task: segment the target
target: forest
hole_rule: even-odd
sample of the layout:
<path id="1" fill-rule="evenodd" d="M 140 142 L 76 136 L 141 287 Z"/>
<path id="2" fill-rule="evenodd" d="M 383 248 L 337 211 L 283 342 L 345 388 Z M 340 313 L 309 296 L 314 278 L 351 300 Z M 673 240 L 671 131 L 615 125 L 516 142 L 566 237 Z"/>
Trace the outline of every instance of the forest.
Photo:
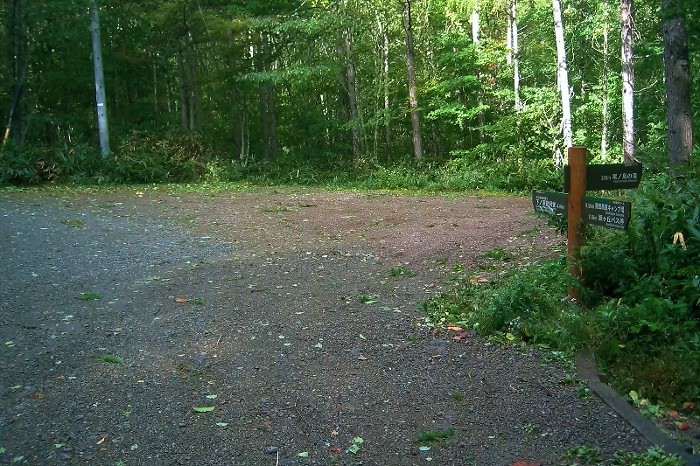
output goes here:
<path id="1" fill-rule="evenodd" d="M 8 245 L 0 291 L 1 367 L 16 384 L 0 402 L 15 436 L 0 446 L 0 462 L 30 464 L 57 464 L 56 455 L 95 454 L 74 464 L 205 464 L 273 464 L 340 464 L 341 455 L 395 465 L 398 458 L 474 461 L 467 464 L 556 464 L 639 466 L 682 465 L 681 459 L 654 449 L 640 454 L 642 431 L 615 419 L 576 371 L 580 354 L 591 355 L 592 367 L 640 414 L 684 446 L 672 452 L 686 459 L 700 450 L 700 137 L 693 132 L 700 118 L 700 0 L 6 0 L 0 4 L 0 236 Z M 624 227 L 613 230 L 567 220 L 566 209 L 545 221 L 533 214 L 529 196 L 534 191 L 562 191 L 569 155 L 584 147 L 590 164 L 611 164 L 643 175 L 637 190 L 604 189 L 605 203 L 628 206 Z M 103 427 L 112 398 L 116 404 L 110 424 L 75 440 L 75 411 Z M 535 447 L 543 462 L 519 462 L 508 443 Z M 35 420 L 47 418 L 45 432 L 66 432 L 38 450 Z M 555 193 L 580 214 L 587 202 L 585 182 L 577 194 Z M 128 426 L 133 406 L 140 423 L 156 423 L 136 432 Z M 466 443 L 479 435 L 500 457 Z M 566 257 L 566 230 L 580 247 Z M 181 456 L 181 445 L 203 449 L 193 458 Z M 255 445 L 237 457 L 225 448 Z M 98 403 L 89 388 L 112 397 Z M 280 439 L 272 435 L 277 423 L 285 426 Z M 151 434 L 178 425 L 161 438 Z M 442 412 L 464 421 L 457 427 Z"/>
<path id="2" fill-rule="evenodd" d="M 663 170 L 670 162 L 689 159 L 693 141 L 679 152 L 668 153 L 665 65 L 663 36 L 686 54 L 686 89 L 669 114 L 688 113 L 687 125 L 698 119 L 700 104 L 688 94 L 700 84 L 700 4 L 687 0 L 417 0 L 387 2 L 371 0 L 175 0 L 117 1 L 60 0 L 46 1 L 8 0 L 0 6 L 1 41 L 8 46 L 0 67 L 0 107 L 5 117 L 0 182 L 22 184 L 50 181 L 137 182 L 212 180 L 243 180 L 306 184 L 359 183 L 378 188 L 477 189 L 524 191 L 535 187 L 558 186 L 567 146 L 586 146 L 596 161 L 640 162 L 650 169 Z M 101 54 L 103 137 L 100 143 L 95 98 L 94 49 Z M 681 23 L 683 39 L 669 37 L 673 22 Z"/>

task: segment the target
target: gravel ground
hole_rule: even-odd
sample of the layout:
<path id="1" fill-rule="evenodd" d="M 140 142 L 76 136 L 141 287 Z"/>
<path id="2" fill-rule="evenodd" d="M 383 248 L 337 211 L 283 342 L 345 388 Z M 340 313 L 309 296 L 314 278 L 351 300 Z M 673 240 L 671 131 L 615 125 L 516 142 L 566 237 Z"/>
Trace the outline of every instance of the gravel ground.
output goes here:
<path id="1" fill-rule="evenodd" d="M 535 351 L 500 347 L 475 337 L 459 343 L 433 334 L 425 325 L 418 304 L 444 288 L 450 267 L 458 262 L 470 268 L 484 252 L 498 246 L 539 254 L 558 241 L 540 229 L 525 198 L 410 198 L 349 194 L 261 192 L 210 196 L 126 193 L 75 195 L 1 194 L 2 273 L 0 287 L 0 464 L 61 465 L 352 465 L 510 465 L 521 458 L 554 466 L 569 447 L 595 445 L 608 455 L 619 449 L 636 450 L 647 446 L 631 428 L 596 399 L 581 400 L 565 371 Z M 449 437 L 420 452 L 420 434 L 443 431 Z M 415 277 L 391 278 L 389 268 L 400 263 L 418 272 Z M 357 455 L 346 452 L 356 436 L 365 442 Z M 210 412 L 196 413 L 194 407 L 214 407 Z"/>

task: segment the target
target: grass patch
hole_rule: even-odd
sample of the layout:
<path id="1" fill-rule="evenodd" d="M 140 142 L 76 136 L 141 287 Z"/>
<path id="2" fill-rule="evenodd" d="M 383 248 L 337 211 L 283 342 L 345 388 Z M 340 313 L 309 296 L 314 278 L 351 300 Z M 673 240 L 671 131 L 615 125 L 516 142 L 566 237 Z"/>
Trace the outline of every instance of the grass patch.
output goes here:
<path id="1" fill-rule="evenodd" d="M 411 278 L 416 276 L 416 272 L 405 266 L 401 265 L 402 266 L 398 266 L 392 267 L 389 271 L 389 276 L 396 278 Z"/>
<path id="2" fill-rule="evenodd" d="M 61 222 L 61 223 L 69 227 L 76 229 L 84 229 L 86 226 L 86 222 L 80 219 L 67 219 L 62 221 Z"/>
<path id="3" fill-rule="evenodd" d="M 360 294 L 357 299 L 360 303 L 368 305 L 376 304 L 378 302 L 377 297 L 378 296 L 366 294 Z"/>
<path id="4" fill-rule="evenodd" d="M 122 365 L 124 364 L 124 360 L 120 357 L 116 355 L 112 355 L 106 354 L 108 355 L 102 355 L 97 358 L 98 362 L 109 365 Z"/>
<path id="5" fill-rule="evenodd" d="M 617 453 L 612 462 L 612 466 L 682 466 L 685 464 L 681 459 L 676 456 L 667 454 L 662 450 L 658 448 L 652 448 L 645 452 L 641 453 Z"/>
<path id="6" fill-rule="evenodd" d="M 487 252 L 484 256 L 487 259 L 494 261 L 507 262 L 513 259 L 513 256 L 503 248 L 496 248 Z"/>
<path id="7" fill-rule="evenodd" d="M 93 301 L 97 301 L 102 299 L 102 295 L 98 293 L 94 292 L 84 292 L 79 295 L 78 299 L 88 302 Z"/>
<path id="8" fill-rule="evenodd" d="M 447 441 L 455 436 L 456 431 L 452 428 L 445 430 L 424 431 L 419 434 L 418 439 L 419 443 L 424 444 L 438 444 Z"/>

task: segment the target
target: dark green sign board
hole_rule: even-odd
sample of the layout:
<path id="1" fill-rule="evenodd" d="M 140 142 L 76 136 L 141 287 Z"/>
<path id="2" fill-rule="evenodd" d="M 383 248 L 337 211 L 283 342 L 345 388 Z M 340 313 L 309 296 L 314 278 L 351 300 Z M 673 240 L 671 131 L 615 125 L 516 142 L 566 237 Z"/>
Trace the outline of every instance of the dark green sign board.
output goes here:
<path id="1" fill-rule="evenodd" d="M 627 229 L 631 216 L 631 203 L 592 197 L 586 197 L 584 201 L 583 218 L 583 222 L 587 224 L 601 226 L 606 228 L 622 230 Z M 536 212 L 545 214 L 567 216 L 567 203 L 568 195 L 565 193 L 551 192 L 533 192 L 533 207 Z"/>
<path id="2" fill-rule="evenodd" d="M 627 229 L 631 216 L 631 203 L 600 198 L 586 197 L 584 200 L 584 212 L 583 219 L 584 223 L 594 225 L 601 226 L 612 229 L 625 230 Z"/>
<path id="3" fill-rule="evenodd" d="M 567 201 L 568 197 L 566 193 L 552 192 L 533 192 L 533 204 L 535 212 L 553 215 L 567 215 Z"/>
<path id="4" fill-rule="evenodd" d="M 629 189 L 637 188 L 641 182 L 642 174 L 642 165 L 607 164 L 605 165 L 589 165 L 587 168 L 587 190 L 606 190 Z M 569 166 L 565 166 L 565 191 L 569 193 L 570 179 L 570 171 Z"/>

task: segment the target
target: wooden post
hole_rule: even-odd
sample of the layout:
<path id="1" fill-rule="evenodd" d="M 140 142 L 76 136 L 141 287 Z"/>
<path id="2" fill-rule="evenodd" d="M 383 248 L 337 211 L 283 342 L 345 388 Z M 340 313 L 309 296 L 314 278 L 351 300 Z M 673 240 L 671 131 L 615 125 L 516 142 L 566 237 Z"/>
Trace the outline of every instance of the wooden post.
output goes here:
<path id="1" fill-rule="evenodd" d="M 587 149 L 580 147 L 572 147 L 568 149 L 568 157 L 570 172 L 570 186 L 568 196 L 568 261 L 570 273 L 574 279 L 581 280 L 580 253 L 580 249 L 583 244 L 583 215 L 584 201 L 586 189 L 586 164 Z M 574 283 L 568 292 L 570 298 L 580 302 L 580 290 Z"/>

